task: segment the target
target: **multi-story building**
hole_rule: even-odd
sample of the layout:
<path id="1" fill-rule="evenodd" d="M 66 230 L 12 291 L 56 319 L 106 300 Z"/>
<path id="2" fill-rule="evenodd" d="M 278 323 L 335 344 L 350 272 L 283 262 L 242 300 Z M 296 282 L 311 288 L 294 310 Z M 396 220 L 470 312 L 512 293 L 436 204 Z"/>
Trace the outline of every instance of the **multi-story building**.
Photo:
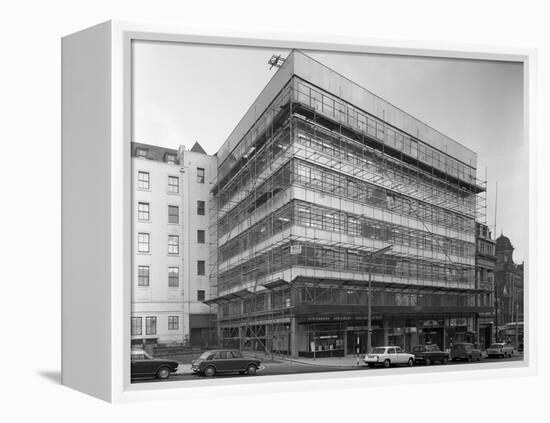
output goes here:
<path id="1" fill-rule="evenodd" d="M 218 330 L 222 344 L 294 355 L 340 355 L 367 350 L 368 298 L 372 299 L 372 345 L 395 344 L 408 348 L 418 343 L 433 342 L 444 348 L 460 340 L 476 339 L 476 316 L 491 309 L 475 303 L 482 289 L 476 286 L 476 196 L 485 189 L 476 180 L 477 154 L 299 51 L 292 51 L 286 59 L 274 61 L 280 67 L 218 151 L 218 175 L 213 191 L 216 202 L 213 224 L 217 229 L 217 259 L 215 270 L 216 296 L 206 303 L 218 305 Z M 372 254 L 388 246 L 392 250 L 376 257 Z M 372 278 L 372 292 L 367 291 L 369 274 Z"/>
<path id="2" fill-rule="evenodd" d="M 209 297 L 209 235 L 207 206 L 211 184 L 216 172 L 216 158 L 207 155 L 198 143 L 190 150 L 180 147 L 179 151 L 140 143 L 132 143 L 133 203 L 133 267 L 131 337 L 133 345 L 177 343 L 181 344 L 204 345 L 211 342 L 214 317 L 211 308 L 202 303 Z"/>
<path id="3" fill-rule="evenodd" d="M 505 333 L 507 324 L 518 322 L 523 324 L 524 302 L 523 293 L 524 295 L 524 268 L 523 263 L 518 265 L 514 263 L 513 256 L 514 248 L 509 238 L 501 234 L 496 240 L 496 265 L 495 270 L 496 304 L 496 321 L 500 331 L 500 338 L 505 341 L 510 337 L 511 333 Z M 511 330 L 516 331 L 513 327 Z"/>
<path id="4" fill-rule="evenodd" d="M 485 307 L 494 307 L 494 291 L 495 287 L 494 280 L 494 272 L 496 263 L 495 248 L 495 242 L 487 225 L 476 222 L 476 287 L 486 291 L 478 295 L 478 305 Z M 479 335 L 478 340 L 481 347 L 486 349 L 495 339 L 496 329 L 494 309 L 491 311 L 480 313 L 478 317 L 478 331 Z"/>

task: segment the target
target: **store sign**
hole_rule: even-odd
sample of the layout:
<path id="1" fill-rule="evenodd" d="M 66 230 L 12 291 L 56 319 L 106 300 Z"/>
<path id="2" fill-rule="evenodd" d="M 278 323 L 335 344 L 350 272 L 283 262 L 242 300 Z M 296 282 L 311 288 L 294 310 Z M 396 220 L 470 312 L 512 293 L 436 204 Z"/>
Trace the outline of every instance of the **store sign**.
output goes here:
<path id="1" fill-rule="evenodd" d="M 439 327 L 443 326 L 443 322 L 439 320 L 426 320 L 421 322 L 422 327 L 426 328 L 433 327 Z"/>
<path id="2" fill-rule="evenodd" d="M 456 318 L 452 319 L 449 319 L 449 326 L 453 327 L 460 326 L 467 326 L 467 319 L 463 318 Z"/>

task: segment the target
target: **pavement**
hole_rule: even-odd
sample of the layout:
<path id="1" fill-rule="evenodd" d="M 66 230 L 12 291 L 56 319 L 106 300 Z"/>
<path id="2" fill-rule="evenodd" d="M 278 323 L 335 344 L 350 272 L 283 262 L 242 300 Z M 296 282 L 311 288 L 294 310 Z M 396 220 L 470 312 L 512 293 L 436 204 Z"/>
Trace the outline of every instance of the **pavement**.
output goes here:
<path id="1" fill-rule="evenodd" d="M 299 372 L 300 365 L 311 367 L 318 367 L 320 371 L 322 368 L 343 369 L 351 369 L 359 367 L 365 367 L 363 360 L 364 353 L 358 357 L 355 355 L 349 355 L 342 357 L 315 358 L 278 356 L 273 357 L 262 354 L 246 353 L 245 356 L 259 359 L 266 370 L 284 367 L 293 367 Z M 192 373 L 190 364 L 184 363 L 179 366 L 176 374 L 181 375 L 187 375 Z M 515 351 L 513 356 L 518 357 L 523 354 Z M 482 351 L 483 360 L 487 358 L 486 352 Z"/>

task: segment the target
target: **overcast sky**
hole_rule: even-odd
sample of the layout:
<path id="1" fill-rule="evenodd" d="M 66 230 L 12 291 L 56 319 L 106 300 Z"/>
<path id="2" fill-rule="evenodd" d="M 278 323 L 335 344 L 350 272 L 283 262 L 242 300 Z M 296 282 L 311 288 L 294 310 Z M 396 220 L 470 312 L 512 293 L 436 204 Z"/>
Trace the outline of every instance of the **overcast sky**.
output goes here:
<path id="1" fill-rule="evenodd" d="M 488 175 L 488 203 L 487 218 L 489 225 L 495 225 L 495 185 L 498 181 L 497 237 L 502 232 L 510 238 L 515 248 L 514 260 L 519 263 L 526 258 L 528 246 L 528 147 L 523 135 L 523 70 L 521 63 L 465 60 L 305 51 L 312 57 L 478 153 L 478 177 L 484 179 L 486 166 Z M 166 43 L 136 42 L 134 46 L 134 141 L 175 148 L 182 144 L 190 148 L 197 140 L 210 155 L 215 153 L 275 72 L 266 64 L 272 53 L 287 55 L 286 50 Z"/>

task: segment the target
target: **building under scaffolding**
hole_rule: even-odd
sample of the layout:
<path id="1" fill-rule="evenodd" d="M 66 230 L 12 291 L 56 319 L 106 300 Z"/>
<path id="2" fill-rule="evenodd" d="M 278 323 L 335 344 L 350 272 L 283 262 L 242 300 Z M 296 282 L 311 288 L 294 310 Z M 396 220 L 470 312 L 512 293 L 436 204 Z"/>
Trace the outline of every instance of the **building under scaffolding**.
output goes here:
<path id="1" fill-rule="evenodd" d="M 475 300 L 484 290 L 475 283 L 476 220 L 483 220 L 485 184 L 476 180 L 476 153 L 454 141 L 297 50 L 283 60 L 278 60 L 277 71 L 218 152 L 218 177 L 214 187 L 211 211 L 212 241 L 211 272 L 213 292 L 206 303 L 217 309 L 217 329 L 221 345 L 295 356 L 336 356 L 365 351 L 367 336 L 368 273 L 372 273 L 372 345 L 393 344 L 406 348 L 428 341 L 447 349 L 451 342 L 476 339 L 478 313 L 489 310 Z M 374 258 L 372 252 L 391 245 L 392 251 Z"/>

